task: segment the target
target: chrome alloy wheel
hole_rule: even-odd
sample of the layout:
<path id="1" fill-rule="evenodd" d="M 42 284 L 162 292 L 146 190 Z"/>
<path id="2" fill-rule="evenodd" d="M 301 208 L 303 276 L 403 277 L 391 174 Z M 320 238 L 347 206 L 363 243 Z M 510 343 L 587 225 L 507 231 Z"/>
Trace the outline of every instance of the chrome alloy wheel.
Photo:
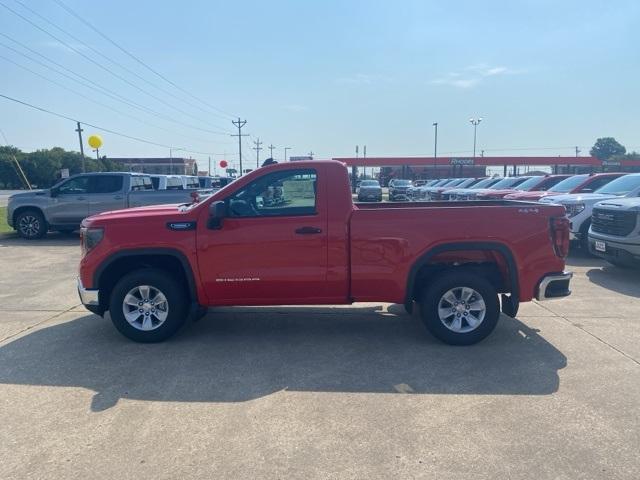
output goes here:
<path id="1" fill-rule="evenodd" d="M 483 298 L 480 293 L 473 289 L 468 287 L 456 287 L 443 294 L 438 303 L 438 316 L 443 325 L 453 332 L 460 333 L 467 333 L 472 331 L 479 327 L 485 317 L 487 309 Z"/>
<path id="2" fill-rule="evenodd" d="M 38 218 L 32 215 L 25 215 L 20 218 L 18 227 L 23 235 L 27 237 L 32 237 L 37 236 L 41 228 L 40 221 Z"/>
<path id="3" fill-rule="evenodd" d="M 146 331 L 151 331 L 157 329 L 164 323 L 167 318 L 169 310 L 169 305 L 166 297 L 160 290 L 155 287 L 147 285 L 140 285 L 131 289 L 124 298 L 122 307 L 125 318 L 131 326 L 139 330 Z"/>

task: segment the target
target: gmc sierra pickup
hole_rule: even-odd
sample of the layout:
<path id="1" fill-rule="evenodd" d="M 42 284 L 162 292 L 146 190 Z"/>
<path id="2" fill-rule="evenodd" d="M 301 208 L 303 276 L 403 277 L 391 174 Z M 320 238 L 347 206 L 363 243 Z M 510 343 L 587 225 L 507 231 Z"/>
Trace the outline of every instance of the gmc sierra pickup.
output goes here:
<path id="1" fill-rule="evenodd" d="M 7 223 L 25 239 L 41 239 L 49 230 L 62 231 L 73 231 L 79 229 L 82 219 L 97 213 L 137 206 L 191 202 L 193 193 L 198 190 L 155 190 L 149 175 L 133 173 L 91 173 L 76 175 L 60 182 L 49 189 L 24 192 L 12 195 L 8 200 Z"/>
<path id="2" fill-rule="evenodd" d="M 605 259 L 616 266 L 627 267 L 640 267 L 640 205 L 640 197 L 631 198 L 613 199 L 596 203 L 593 210 L 590 229 L 588 233 L 589 249 L 592 253 Z"/>
<path id="3" fill-rule="evenodd" d="M 116 329 L 131 339 L 143 342 L 161 341 L 173 335 L 189 317 L 198 318 L 208 306 L 245 305 L 345 304 L 376 301 L 400 303 L 410 312 L 416 302 L 427 329 L 446 344 L 476 344 L 494 329 L 502 311 L 514 317 L 520 302 L 568 296 L 571 273 L 563 271 L 569 244 L 569 226 L 562 206 L 501 201 L 416 204 L 353 204 L 347 167 L 336 161 L 305 161 L 265 166 L 247 174 L 203 201 L 186 206 L 154 206 L 102 213 L 83 220 L 81 232 L 82 256 L 77 287 L 83 304 L 99 316 L 108 311 Z M 278 191 L 280 202 L 266 201 Z"/>

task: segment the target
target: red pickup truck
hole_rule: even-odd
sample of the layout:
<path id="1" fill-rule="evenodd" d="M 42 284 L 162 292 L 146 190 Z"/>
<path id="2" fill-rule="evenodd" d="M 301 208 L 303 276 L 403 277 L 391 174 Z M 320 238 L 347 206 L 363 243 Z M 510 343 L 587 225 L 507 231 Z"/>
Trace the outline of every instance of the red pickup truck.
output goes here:
<path id="1" fill-rule="evenodd" d="M 117 330 L 131 339 L 143 342 L 161 341 L 173 335 L 188 318 L 199 318 L 209 306 L 242 305 L 346 304 L 375 301 L 401 303 L 410 312 L 416 302 L 428 331 L 448 344 L 472 344 L 486 337 L 495 327 L 501 311 L 515 317 L 520 302 L 568 296 L 571 273 L 563 271 L 569 246 L 569 227 L 563 207 L 509 201 L 358 204 L 353 205 L 347 168 L 336 161 L 311 161 L 271 165 L 253 171 L 200 202 L 188 205 L 142 207 L 98 214 L 83 220 L 81 231 L 82 257 L 77 287 L 83 304 L 91 311 L 102 316 L 107 310 Z"/>

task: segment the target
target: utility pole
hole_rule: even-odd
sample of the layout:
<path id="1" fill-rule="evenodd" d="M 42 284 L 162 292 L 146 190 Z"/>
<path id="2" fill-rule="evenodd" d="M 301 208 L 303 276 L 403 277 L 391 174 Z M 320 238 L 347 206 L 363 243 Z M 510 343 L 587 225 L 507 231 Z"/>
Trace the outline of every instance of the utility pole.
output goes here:
<path id="1" fill-rule="evenodd" d="M 366 180 L 366 146 L 367 145 L 363 146 L 363 162 L 364 160 L 363 167 L 363 175 Z"/>
<path id="2" fill-rule="evenodd" d="M 312 151 L 311 150 L 308 154 L 309 158 L 310 156 L 312 160 L 313 158 L 314 152 Z"/>
<path id="3" fill-rule="evenodd" d="M 261 142 L 259 138 L 258 139 L 254 141 L 255 147 L 251 147 L 255 150 L 256 150 L 256 168 L 258 168 L 260 167 L 259 162 L 259 153 L 261 149 L 262 151 L 262 147 L 260 145 L 264 142 Z"/>
<path id="4" fill-rule="evenodd" d="M 208 176 L 211 176 L 211 158 L 209 155 L 208 160 Z"/>
<path id="5" fill-rule="evenodd" d="M 269 148 L 270 152 L 270 158 L 274 159 L 273 158 L 273 151 L 276 147 L 272 145 L 271 143 L 269 147 L 266 148 Z"/>
<path id="6" fill-rule="evenodd" d="M 581 151 L 578 146 L 575 146 L 575 156 L 578 157 L 581 152 Z"/>
<path id="7" fill-rule="evenodd" d="M 236 136 L 238 137 L 239 165 L 240 171 L 238 176 L 243 176 L 242 161 L 242 136 L 248 136 L 248 134 L 242 134 L 241 131 L 242 127 L 248 122 L 245 120 L 241 120 L 239 116 L 237 120 L 232 122 L 238 129 L 238 134 L 231 134 L 231 137 Z"/>
<path id="8" fill-rule="evenodd" d="M 480 155 L 483 159 L 484 155 L 484 150 L 481 150 L 481 155 Z"/>
<path id="9" fill-rule="evenodd" d="M 287 150 L 291 149 L 293 147 L 284 147 L 284 162 L 287 162 Z"/>
<path id="10" fill-rule="evenodd" d="M 81 126 L 80 122 L 77 122 L 77 129 L 74 131 L 78 132 L 79 141 L 82 160 L 82 168 L 83 174 L 85 171 L 85 160 L 83 144 L 82 135 L 83 130 Z"/>

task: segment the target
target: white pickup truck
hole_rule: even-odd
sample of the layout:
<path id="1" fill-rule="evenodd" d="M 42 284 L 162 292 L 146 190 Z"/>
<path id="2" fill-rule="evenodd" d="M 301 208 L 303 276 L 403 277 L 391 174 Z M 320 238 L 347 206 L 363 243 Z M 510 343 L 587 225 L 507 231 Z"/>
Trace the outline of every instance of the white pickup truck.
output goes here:
<path id="1" fill-rule="evenodd" d="M 191 203 L 193 199 L 192 194 L 197 193 L 198 189 L 169 190 L 155 191 L 150 176 L 145 174 L 112 172 L 114 173 L 88 173 L 73 176 L 60 182 L 49 189 L 29 191 L 12 195 L 8 200 L 7 223 L 25 239 L 40 239 L 49 231 L 73 231 L 79 228 L 83 218 L 102 212 L 134 207 L 161 204 Z"/>

